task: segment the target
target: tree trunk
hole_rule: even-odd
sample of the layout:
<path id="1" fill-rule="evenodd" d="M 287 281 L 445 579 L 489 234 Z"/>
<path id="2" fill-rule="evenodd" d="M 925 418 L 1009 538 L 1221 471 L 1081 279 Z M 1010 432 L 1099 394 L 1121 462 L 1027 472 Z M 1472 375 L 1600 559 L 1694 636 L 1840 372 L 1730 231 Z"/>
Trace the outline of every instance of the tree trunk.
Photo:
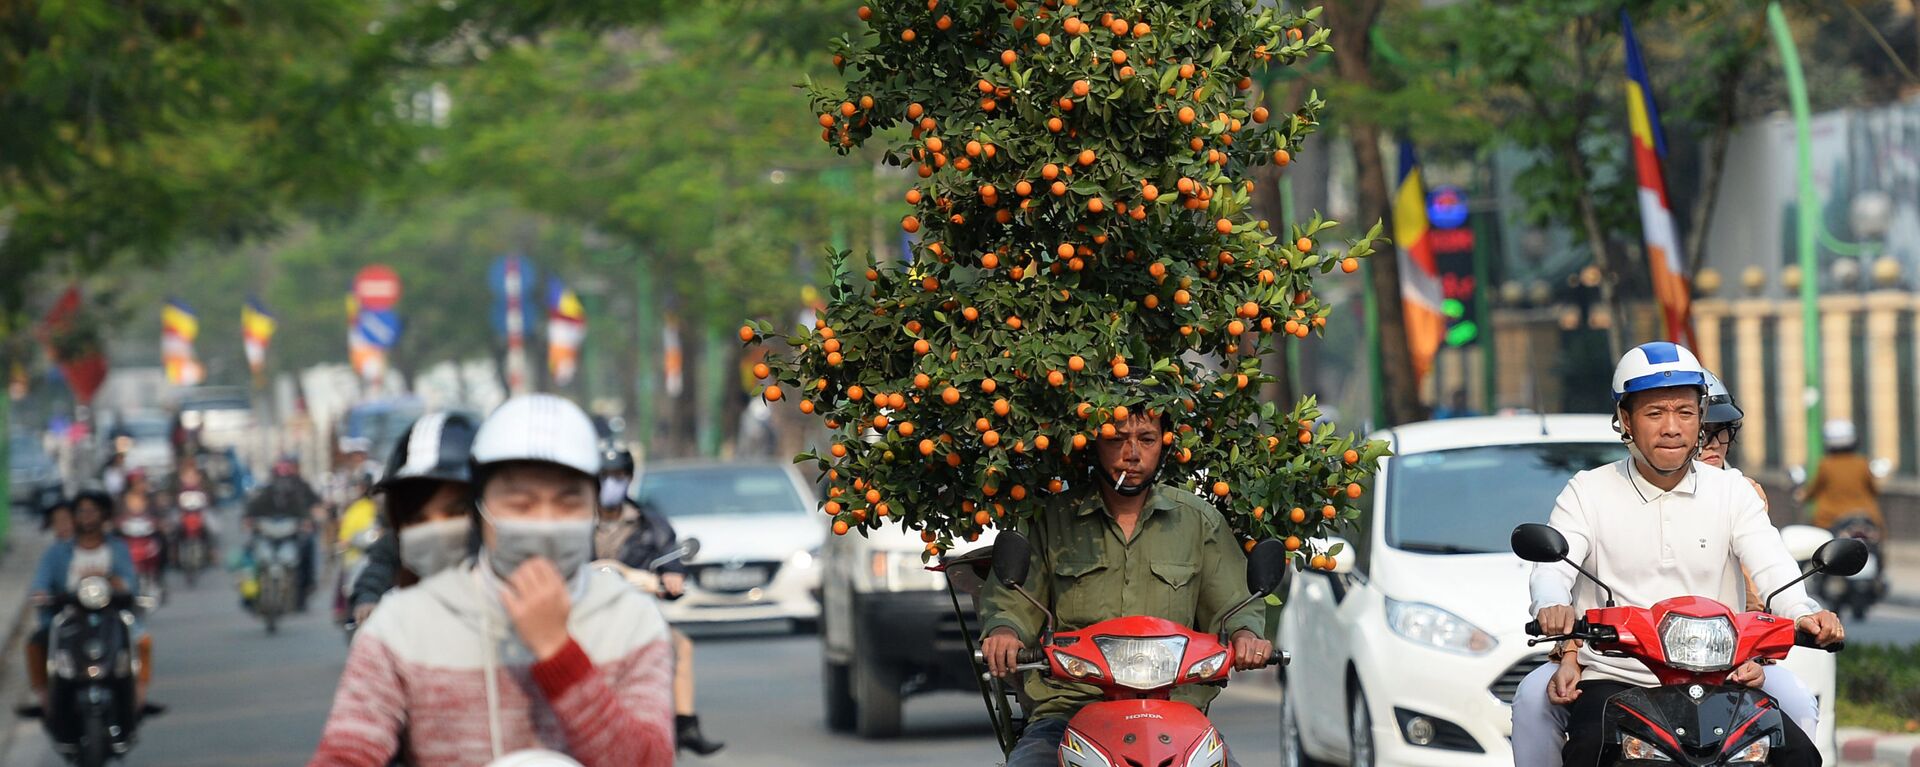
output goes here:
<path id="1" fill-rule="evenodd" d="M 1274 232 L 1286 237 L 1287 227 L 1294 223 L 1286 217 L 1280 185 L 1286 182 L 1286 172 L 1276 166 L 1269 164 L 1256 167 L 1252 172 L 1256 182 L 1252 203 L 1256 215 L 1270 223 Z M 1293 340 L 1276 334 L 1268 334 L 1272 341 L 1272 351 L 1262 355 L 1262 371 L 1274 378 L 1274 382 L 1264 385 L 1261 394 L 1264 399 L 1283 409 L 1290 408 L 1299 396 L 1293 385 L 1293 374 L 1287 349 Z M 1292 112 L 1292 106 L 1275 103 L 1272 92 L 1263 90 L 1258 100 L 1278 115 Z M 1298 93 L 1290 94 L 1292 102 L 1298 102 Z M 1303 83 L 1295 81 L 1295 92 Z"/>
<path id="2" fill-rule="evenodd" d="M 1411 422 L 1425 418 L 1404 323 L 1397 250 L 1391 247 L 1370 262 L 1371 288 L 1377 299 L 1381 374 L 1388 425 Z M 1369 32 L 1382 11 L 1382 0 L 1348 0 L 1324 5 L 1326 25 L 1331 29 L 1335 63 L 1339 76 L 1360 87 L 1373 87 L 1376 82 L 1371 69 Z M 1381 221 L 1386 232 L 1393 231 L 1385 166 L 1379 147 L 1379 127 L 1358 113 L 1344 123 L 1352 144 L 1356 161 L 1359 213 L 1363 230 L 1368 222 Z"/>

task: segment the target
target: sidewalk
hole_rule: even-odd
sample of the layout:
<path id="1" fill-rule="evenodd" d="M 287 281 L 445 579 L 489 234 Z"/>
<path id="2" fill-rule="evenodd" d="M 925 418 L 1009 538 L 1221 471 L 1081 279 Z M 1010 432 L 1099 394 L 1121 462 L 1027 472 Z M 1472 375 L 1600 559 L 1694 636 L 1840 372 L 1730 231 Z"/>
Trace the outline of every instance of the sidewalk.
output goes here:
<path id="1" fill-rule="evenodd" d="M 6 754 L 15 730 L 12 710 L 15 703 L 26 697 L 21 647 L 31 625 L 27 602 L 28 588 L 42 553 L 52 538 L 34 526 L 17 526 L 11 531 L 9 548 L 0 554 L 0 754 Z"/>
<path id="2" fill-rule="evenodd" d="M 1840 749 L 1839 760 L 1840 767 L 1920 767 L 1920 735 L 1891 735 L 1863 729 L 1842 728 L 1836 734 Z"/>

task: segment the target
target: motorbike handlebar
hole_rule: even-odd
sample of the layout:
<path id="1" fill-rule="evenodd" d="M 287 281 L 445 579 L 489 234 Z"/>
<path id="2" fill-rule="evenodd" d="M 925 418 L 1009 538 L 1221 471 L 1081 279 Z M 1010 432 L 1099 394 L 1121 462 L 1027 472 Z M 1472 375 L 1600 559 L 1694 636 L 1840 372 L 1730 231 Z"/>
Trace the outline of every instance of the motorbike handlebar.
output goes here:
<path id="1" fill-rule="evenodd" d="M 1833 653 L 1841 652 L 1845 647 L 1845 642 L 1841 641 L 1826 645 L 1818 644 L 1816 636 L 1812 633 L 1796 629 L 1795 634 L 1795 646 L 1822 650 Z"/>
<path id="2" fill-rule="evenodd" d="M 1023 648 L 1016 653 L 1016 664 L 1022 665 L 1031 664 L 1044 664 L 1046 661 L 1044 651 L 1036 648 L 1031 649 Z"/>

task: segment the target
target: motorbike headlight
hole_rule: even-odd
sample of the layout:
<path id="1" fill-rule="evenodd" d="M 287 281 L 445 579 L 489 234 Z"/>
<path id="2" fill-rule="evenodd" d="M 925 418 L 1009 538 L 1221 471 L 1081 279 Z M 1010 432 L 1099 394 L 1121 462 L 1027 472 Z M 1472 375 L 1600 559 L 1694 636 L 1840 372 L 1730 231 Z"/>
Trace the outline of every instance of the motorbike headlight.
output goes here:
<path id="1" fill-rule="evenodd" d="M 1630 735 L 1623 735 L 1621 746 L 1621 757 L 1623 761 L 1630 760 L 1672 762 L 1672 758 L 1650 744 Z"/>
<path id="2" fill-rule="evenodd" d="M 1386 599 L 1387 622 L 1395 633 L 1408 640 L 1453 652 L 1474 655 L 1486 654 L 1497 646 L 1497 640 L 1486 632 L 1454 614 L 1432 605 Z"/>
<path id="3" fill-rule="evenodd" d="M 75 597 L 81 606 L 89 610 L 99 610 L 107 606 L 111 598 L 111 586 L 105 577 L 91 576 L 82 579 L 75 590 Z"/>
<path id="4" fill-rule="evenodd" d="M 1096 664 L 1081 658 L 1065 653 L 1056 653 L 1063 668 L 1069 675 L 1078 678 L 1102 678 L 1102 674 Z"/>
<path id="5" fill-rule="evenodd" d="M 1217 673 L 1225 663 L 1229 654 L 1221 652 L 1197 662 L 1188 669 L 1186 677 L 1190 679 L 1210 677 Z"/>
<path id="6" fill-rule="evenodd" d="M 1224 744 L 1216 730 L 1209 729 L 1199 742 L 1195 745 L 1186 762 L 1186 767 L 1224 767 L 1226 754 Z"/>
<path id="7" fill-rule="evenodd" d="M 1167 686 L 1176 681 L 1179 670 L 1178 665 L 1184 654 L 1187 641 L 1184 636 L 1149 638 L 1133 638 L 1101 636 L 1094 638 L 1094 643 L 1103 654 L 1116 683 L 1131 688 L 1145 690 Z"/>
<path id="8" fill-rule="evenodd" d="M 1706 618 L 1669 614 L 1659 623 L 1658 632 L 1667 662 L 1671 667 L 1696 672 L 1724 671 L 1733 667 L 1737 637 L 1730 620 L 1723 616 Z"/>
<path id="9" fill-rule="evenodd" d="M 1728 764 L 1765 764 L 1770 756 L 1770 745 L 1768 739 L 1762 738 L 1741 749 L 1728 758 Z"/>

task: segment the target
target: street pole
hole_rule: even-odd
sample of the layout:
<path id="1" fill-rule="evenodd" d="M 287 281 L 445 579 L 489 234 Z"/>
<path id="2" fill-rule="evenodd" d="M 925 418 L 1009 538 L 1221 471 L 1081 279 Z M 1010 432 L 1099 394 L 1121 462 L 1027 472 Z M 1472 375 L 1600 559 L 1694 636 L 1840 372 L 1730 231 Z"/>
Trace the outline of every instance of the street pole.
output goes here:
<path id="1" fill-rule="evenodd" d="M 634 380 L 636 409 L 634 421 L 643 456 L 651 455 L 656 426 L 654 406 L 655 389 L 662 373 L 660 354 L 650 354 L 660 339 L 660 331 L 653 321 L 654 301 L 652 269 L 648 254 L 642 251 L 637 253 L 635 272 L 635 328 L 639 362 Z"/>
<path id="2" fill-rule="evenodd" d="M 1768 4 L 1767 17 L 1786 75 L 1795 127 L 1798 189 L 1796 236 L 1800 278 L 1807 431 L 1807 466 L 1817 467 L 1823 455 L 1822 413 L 1824 409 L 1818 311 L 1818 270 L 1816 240 L 1820 227 L 1817 191 L 1814 186 L 1811 151 L 1810 110 L 1806 84 L 1796 45 L 1778 0 Z"/>
<path id="3" fill-rule="evenodd" d="M 0 466 L 11 466 L 11 437 L 10 412 L 12 396 L 11 387 L 11 366 L 5 354 L 0 354 Z M 0 473 L 0 498 L 6 502 L 0 508 L 0 553 L 8 549 L 11 516 L 13 509 L 10 482 L 10 471 Z"/>
<path id="4" fill-rule="evenodd" d="M 1364 321 L 1366 332 L 1368 357 L 1367 362 L 1371 395 L 1373 428 L 1380 428 L 1387 425 L 1386 406 L 1382 368 L 1381 334 L 1379 325 L 1378 300 L 1374 293 L 1370 276 L 1371 260 L 1362 260 L 1363 274 Z"/>

